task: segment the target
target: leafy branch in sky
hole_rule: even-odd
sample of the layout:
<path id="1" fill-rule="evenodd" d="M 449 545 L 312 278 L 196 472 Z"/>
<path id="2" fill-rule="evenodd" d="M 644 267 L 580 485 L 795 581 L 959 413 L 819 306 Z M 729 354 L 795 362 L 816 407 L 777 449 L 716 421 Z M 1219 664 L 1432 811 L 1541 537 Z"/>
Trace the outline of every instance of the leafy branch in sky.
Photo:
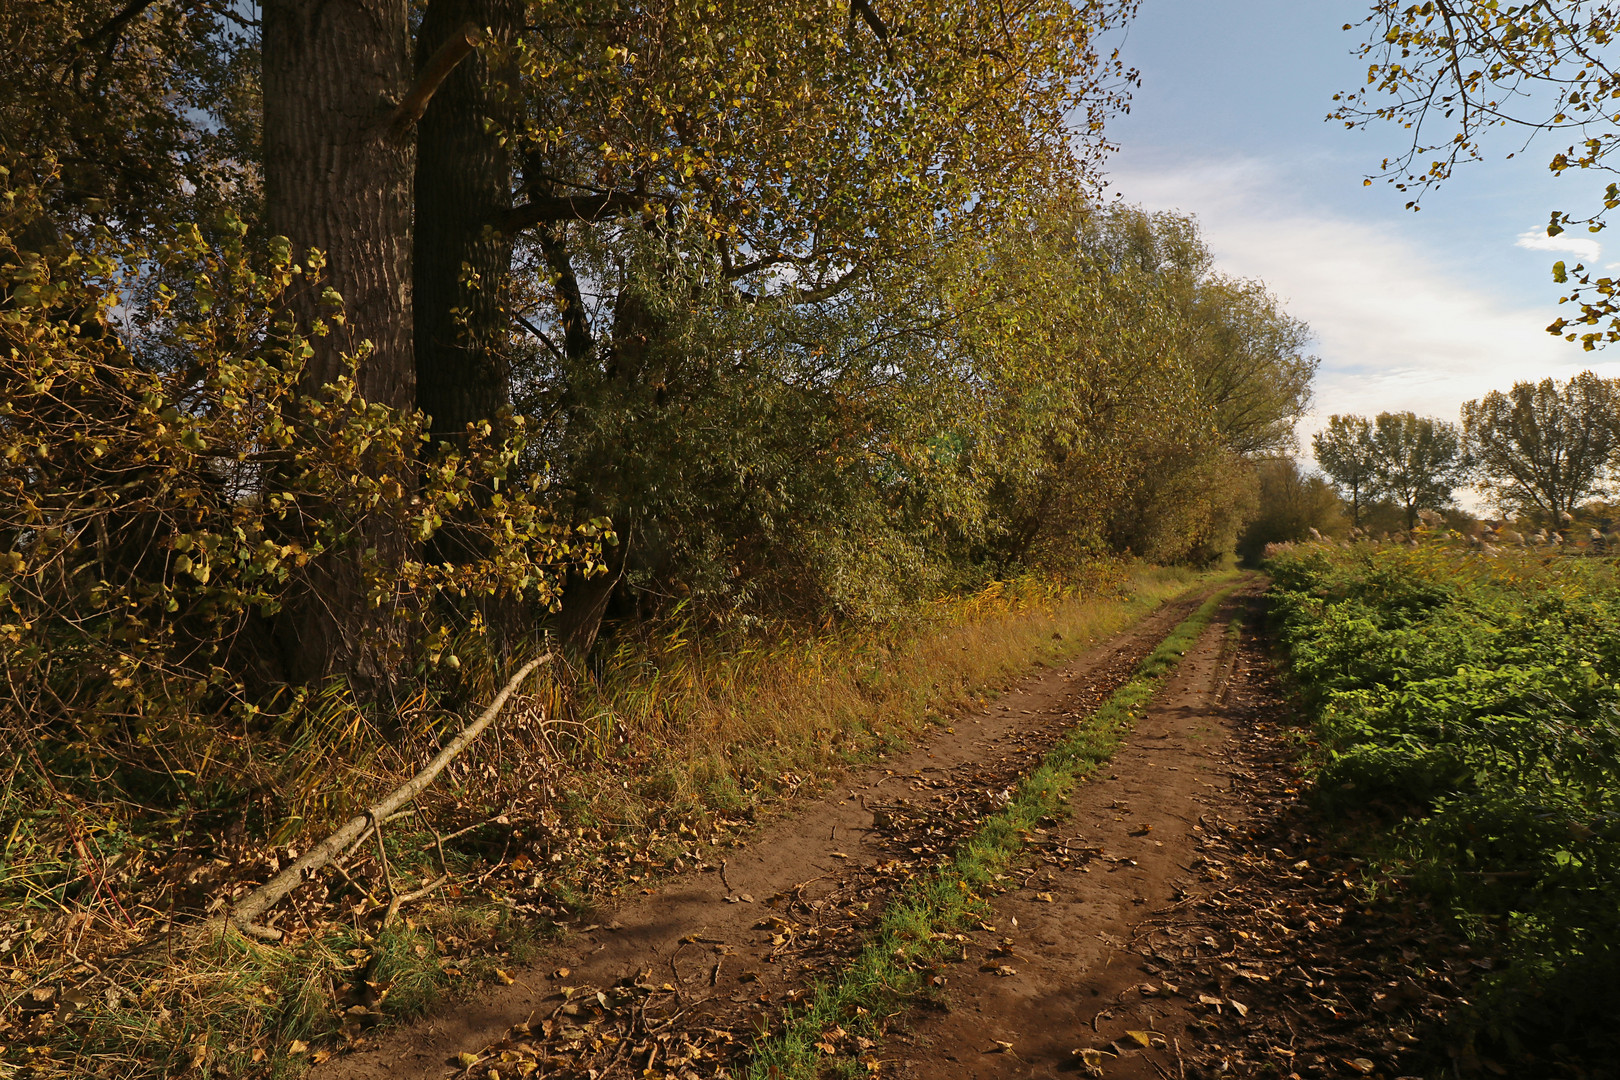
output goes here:
<path id="1" fill-rule="evenodd" d="M 1504 5 L 1494 0 L 1428 0 L 1418 5 L 1379 0 L 1361 24 L 1367 35 L 1357 54 L 1369 64 L 1365 86 L 1334 96 L 1339 104 L 1328 117 L 1358 128 L 1377 120 L 1395 122 L 1411 134 L 1403 151 L 1382 161 L 1378 174 L 1412 196 L 1406 206 L 1417 210 L 1423 192 L 1451 177 L 1457 164 L 1484 159 L 1486 137 L 1498 128 L 1522 136 L 1521 150 L 1540 134 L 1558 139 L 1548 164 L 1555 176 L 1573 169 L 1615 172 L 1608 159 L 1620 143 L 1620 73 L 1611 54 L 1620 20 L 1620 6 L 1606 0 L 1544 0 Z M 1590 349 L 1620 339 L 1620 306 L 1616 280 L 1584 265 L 1553 267 L 1555 281 L 1574 285 L 1561 302 L 1578 304 L 1580 314 L 1557 319 L 1547 330 Z M 1587 210 L 1552 210 L 1546 232 L 1553 237 L 1576 225 L 1596 234 L 1606 228 L 1606 214 L 1620 205 L 1620 185 L 1610 182 Z"/>

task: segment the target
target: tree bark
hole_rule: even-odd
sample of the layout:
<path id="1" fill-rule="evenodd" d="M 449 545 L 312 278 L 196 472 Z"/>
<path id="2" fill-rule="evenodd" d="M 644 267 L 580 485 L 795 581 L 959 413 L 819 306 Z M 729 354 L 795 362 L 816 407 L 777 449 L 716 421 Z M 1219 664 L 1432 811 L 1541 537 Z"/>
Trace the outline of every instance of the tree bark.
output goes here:
<path id="1" fill-rule="evenodd" d="M 607 571 L 589 578 L 571 571 L 564 584 L 560 609 L 550 624 L 566 654 L 579 658 L 589 654 L 594 645 L 614 591 L 624 572 L 630 537 L 624 534 L 617 547 L 606 552 Z M 540 245 L 549 269 L 556 278 L 564 333 L 563 354 L 570 365 L 580 367 L 593 362 L 596 344 L 569 251 L 566 226 L 551 223 L 540 231 Z M 615 475 L 611 457 L 605 457 L 597 447 L 578 468 L 578 475 L 591 478 L 592 489 L 579 491 L 575 514 L 579 520 L 608 515 L 608 508 L 601 497 L 604 490 L 613 488 Z"/>
<path id="2" fill-rule="evenodd" d="M 432 433 L 453 438 L 471 423 L 493 418 L 510 400 L 510 368 L 505 344 L 508 322 L 504 304 L 504 286 L 512 261 L 512 240 L 501 222 L 511 208 L 512 166 L 498 127 L 498 79 L 487 47 L 458 64 L 435 93 L 419 123 L 415 196 L 415 364 L 419 406 L 430 415 Z M 521 7 L 512 0 L 431 0 L 419 32 L 417 65 L 425 65 L 443 42 L 469 23 L 490 31 L 495 52 L 513 38 L 521 22 Z"/>
<path id="3" fill-rule="evenodd" d="M 415 405 L 411 287 L 412 141 L 392 130 L 387 120 L 411 84 L 410 39 L 405 0 L 265 0 L 263 11 L 263 59 L 265 188 L 269 228 L 291 240 L 297 258 L 316 248 L 326 253 L 325 281 L 343 298 L 347 326 L 315 343 L 315 354 L 304 371 L 306 383 L 316 388 L 341 374 L 340 351 L 370 340 L 373 348 L 358 373 L 359 390 L 370 400 L 405 410 Z M 306 322 L 322 314 L 319 296 L 308 289 L 294 301 Z"/>
<path id="4" fill-rule="evenodd" d="M 389 121 L 411 85 L 410 40 L 406 0 L 265 0 L 262 20 L 265 186 L 268 226 L 291 241 L 295 258 L 303 260 L 316 248 L 327 258 L 323 281 L 342 297 L 345 324 L 311 343 L 314 350 L 301 375 L 305 391 L 314 391 L 343 374 L 343 352 L 363 350 L 355 381 L 363 398 L 405 411 L 415 406 L 411 288 L 412 138 Z M 363 525 L 352 549 L 329 552 L 305 566 L 280 615 L 277 630 L 288 678 L 309 683 L 335 671 L 369 682 L 388 677 L 374 658 L 379 647 L 364 599 L 360 549 L 374 547 L 384 560 L 405 553 L 405 538 L 385 523 Z M 304 328 L 330 315 L 318 287 L 296 290 L 289 304 Z"/>

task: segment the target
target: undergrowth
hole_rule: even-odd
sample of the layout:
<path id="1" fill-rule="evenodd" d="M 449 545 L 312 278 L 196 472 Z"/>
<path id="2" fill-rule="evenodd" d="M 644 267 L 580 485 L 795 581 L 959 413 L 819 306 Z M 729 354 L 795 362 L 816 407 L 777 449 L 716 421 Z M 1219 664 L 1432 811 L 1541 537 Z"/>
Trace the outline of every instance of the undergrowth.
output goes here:
<path id="1" fill-rule="evenodd" d="M 422 1011 L 454 984 L 503 978 L 542 940 L 608 897 L 702 862 L 796 793 L 816 790 L 850 763 L 881 756 L 960 708 L 981 703 L 1032 665 L 1061 662 L 1202 579 L 1191 572 L 1112 566 L 1076 586 L 1021 580 L 938 603 L 906 623 L 835 632 L 715 637 L 681 625 L 618 643 L 596 672 L 567 671 L 513 702 L 507 717 L 408 811 L 332 871 L 297 891 L 269 921 L 285 935 L 279 944 L 195 931 L 200 920 L 283 865 L 365 801 L 405 779 L 461 720 L 442 711 L 402 709 L 389 729 L 335 697 L 276 739 L 226 747 L 281 783 L 272 813 L 262 792 L 231 789 L 229 767 L 182 805 L 141 805 L 113 786 L 67 788 L 20 753 L 0 785 L 0 1024 L 0 1064 L 36 1076 L 162 1077 L 188 1071 L 247 1077 L 293 1076 L 342 1045 L 364 1044 L 376 1024 Z M 464 651 L 463 698 L 485 699 L 501 673 Z M 390 897 L 432 888 L 385 925 Z"/>
<path id="2" fill-rule="evenodd" d="M 1610 560 L 1502 552 L 1495 559 L 1433 543 L 1414 549 L 1361 544 L 1348 551 L 1308 544 L 1272 559 L 1274 612 L 1295 683 L 1314 721 L 1318 799 L 1350 831 L 1369 836 L 1378 857 L 1372 887 L 1397 876 L 1431 899 L 1498 962 L 1466 1013 L 1455 1017 L 1460 1043 L 1480 1040 L 1509 1055 L 1547 1045 L 1612 1049 L 1613 1017 L 1620 1004 L 1620 659 L 1620 581 Z"/>
<path id="3" fill-rule="evenodd" d="M 828 1030 L 838 1027 L 859 1035 L 877 1035 L 897 1003 L 925 991 L 937 977 L 932 973 L 938 962 L 957 947 L 958 931 L 988 915 L 988 896 L 1043 820 L 1063 815 L 1070 792 L 1114 753 L 1169 673 L 1206 628 L 1235 585 L 1219 590 L 1183 621 L 1143 660 L 1129 681 L 1107 698 L 1091 716 L 1076 725 L 1020 784 L 1005 806 L 985 820 L 948 863 L 908 884 L 884 912 L 874 936 L 836 980 L 816 986 L 808 1006 L 755 1046 L 747 1075 L 752 1080 L 814 1080 L 826 1071 L 860 1074 L 858 1062 L 828 1063 Z"/>

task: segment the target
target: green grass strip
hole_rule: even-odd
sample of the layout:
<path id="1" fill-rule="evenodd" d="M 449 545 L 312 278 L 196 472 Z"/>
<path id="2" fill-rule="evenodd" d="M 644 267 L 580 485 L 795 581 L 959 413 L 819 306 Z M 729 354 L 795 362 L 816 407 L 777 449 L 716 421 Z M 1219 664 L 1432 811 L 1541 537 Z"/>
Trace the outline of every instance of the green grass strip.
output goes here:
<path id="1" fill-rule="evenodd" d="M 1143 660 L 1129 681 L 1106 699 L 1088 719 L 1076 725 L 1021 782 L 1008 804 L 984 822 L 947 863 L 932 874 L 912 880 L 886 909 L 874 937 L 835 982 L 818 984 L 807 1007 L 789 1018 L 783 1031 L 756 1041 L 746 1076 L 751 1080 L 812 1080 L 825 1075 L 858 1076 L 866 1070 L 854 1059 L 830 1057 L 816 1045 L 835 1024 L 854 1034 L 877 1035 L 881 1017 L 895 1003 L 917 994 L 924 986 L 924 970 L 956 944 L 950 935 L 983 919 L 990 909 L 984 894 L 994 890 L 996 876 L 1018 857 L 1041 818 L 1062 815 L 1073 787 L 1107 760 L 1124 740 L 1163 681 L 1212 620 L 1219 605 L 1238 587 L 1235 583 L 1215 593 L 1181 623 Z"/>

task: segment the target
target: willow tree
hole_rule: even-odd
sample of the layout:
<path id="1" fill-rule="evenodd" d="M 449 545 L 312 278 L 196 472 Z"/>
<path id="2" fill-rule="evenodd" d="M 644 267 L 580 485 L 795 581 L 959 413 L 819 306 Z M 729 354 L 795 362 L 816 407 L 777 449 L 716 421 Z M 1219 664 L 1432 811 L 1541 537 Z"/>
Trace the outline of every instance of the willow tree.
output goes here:
<path id="1" fill-rule="evenodd" d="M 992 12 L 929 0 L 898 4 L 829 2 L 709 4 L 688 0 L 658 6 L 587 4 L 568 14 L 535 8 L 511 55 L 514 101 L 521 111 L 510 130 L 519 200 L 501 224 L 517 236 L 512 303 L 537 346 L 521 377 L 563 429 L 558 483 L 572 491 L 580 517 L 610 516 L 647 551 L 660 547 L 662 522 L 647 510 L 685 482 L 666 470 L 644 468 L 664 444 L 707 438 L 701 393 L 717 384 L 671 341 L 689 314 L 741 305 L 831 306 L 903 267 L 920 268 L 953 237 L 991 233 L 1035 193 L 1084 185 L 1102 153 L 1101 124 L 1121 103 L 1128 73 L 1094 46 L 1098 32 L 1128 15 L 1131 4 L 1034 2 Z M 565 604 L 560 627 L 581 648 L 593 639 L 616 575 L 578 582 Z M 677 280 L 697 283 L 677 296 L 664 287 Z M 741 483 L 748 462 L 734 464 Z"/>
<path id="2" fill-rule="evenodd" d="M 1168 561 L 1202 561 L 1228 551 L 1254 502 L 1253 454 L 1291 440 L 1293 423 L 1308 399 L 1313 361 L 1300 350 L 1308 334 L 1255 283 L 1234 283 L 1211 272 L 1211 260 L 1190 217 L 1059 203 L 1028 227 L 1014 228 L 986 255 L 991 269 L 974 289 L 990 301 L 971 321 L 981 360 L 978 370 L 995 410 L 994 453 L 980 466 L 993 476 L 996 557 L 1003 563 L 1061 563 L 1094 550 L 1124 550 Z"/>
<path id="3" fill-rule="evenodd" d="M 428 412 L 436 440 L 458 441 L 517 401 L 549 423 L 552 492 L 565 494 L 575 521 L 612 517 L 641 540 L 618 551 L 679 547 L 677 515 L 726 514 L 719 491 L 757 487 L 760 470 L 705 417 L 727 414 L 734 396 L 772 402 L 768 378 L 817 380 L 812 323 L 879 340 L 915 329 L 895 302 L 937 254 L 1023 219 L 1031 196 L 1085 187 L 1103 153 L 1102 124 L 1121 103 L 1131 74 L 1095 46 L 1098 34 L 1129 16 L 1134 0 L 1036 0 L 990 10 L 930 0 L 634 4 L 597 0 L 567 6 L 520 0 L 427 0 L 416 20 L 405 0 L 266 0 L 261 25 L 207 0 L 8 6 L 7 58 L 32 75 L 0 92 L 9 139 L 69 148 L 59 221 L 75 227 L 96 216 L 122 229 L 178 211 L 227 208 L 248 225 L 263 257 L 305 264 L 307 286 L 289 292 L 283 312 L 310 394 L 339 383 L 384 410 Z M 318 575 L 309 581 L 307 613 L 283 612 L 293 669 L 307 676 L 344 666 L 356 597 Z M 803 318 L 760 314 L 756 328 L 801 357 L 783 377 L 771 363 L 742 363 L 752 382 L 727 374 L 756 343 L 731 336 L 739 312 L 804 312 Z M 576 644 L 589 645 L 616 574 L 570 588 L 561 623 Z M 862 355 L 919 364 L 926 350 L 872 348 Z M 359 546 L 411 554 L 398 538 L 364 536 Z M 472 557 L 452 544 L 435 556 Z"/>

